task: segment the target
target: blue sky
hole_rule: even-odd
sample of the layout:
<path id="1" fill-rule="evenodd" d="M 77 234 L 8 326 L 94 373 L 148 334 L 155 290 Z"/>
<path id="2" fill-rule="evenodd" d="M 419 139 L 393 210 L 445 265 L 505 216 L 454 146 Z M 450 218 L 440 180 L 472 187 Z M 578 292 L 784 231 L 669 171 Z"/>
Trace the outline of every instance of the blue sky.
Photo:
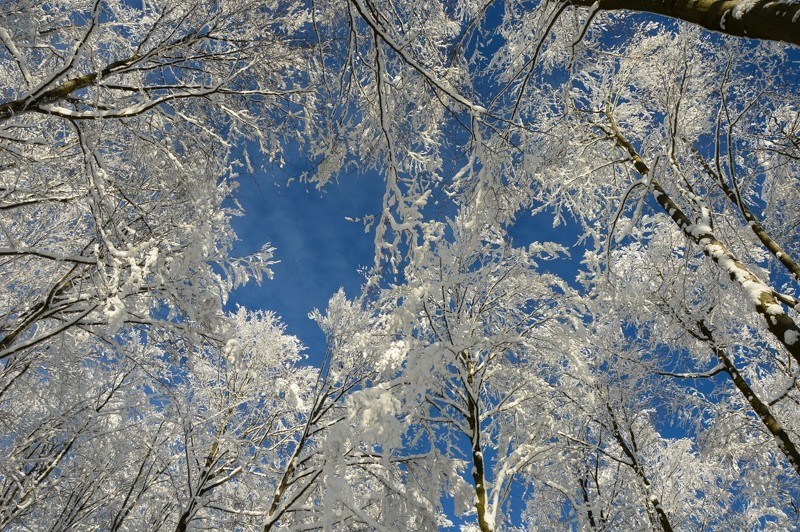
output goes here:
<path id="1" fill-rule="evenodd" d="M 358 294 L 362 281 L 358 271 L 361 267 L 373 265 L 374 233 L 365 233 L 363 225 L 348 221 L 346 217 L 356 217 L 380 211 L 384 184 L 379 176 L 344 176 L 338 183 L 331 183 L 321 191 L 311 185 L 296 181 L 287 185 L 285 176 L 272 177 L 262 173 L 241 178 L 237 196 L 246 214 L 234 220 L 234 227 L 240 239 L 235 248 L 235 254 L 241 255 L 255 251 L 268 242 L 276 248 L 275 257 L 280 263 L 273 265 L 274 279 L 267 279 L 259 286 L 253 283 L 234 291 L 229 302 L 229 309 L 238 304 L 247 308 L 271 310 L 278 314 L 287 325 L 288 332 L 299 337 L 307 348 L 311 364 L 319 364 L 325 351 L 325 337 L 308 315 L 315 307 L 324 310 L 330 297 L 342 286 L 350 298 Z"/>
<path id="2" fill-rule="evenodd" d="M 363 278 L 358 273 L 360 266 L 372 266 L 374 254 L 374 232 L 365 233 L 363 225 L 344 219 L 379 213 L 385 184 L 379 175 L 347 176 L 319 191 L 314 186 L 295 181 L 287 186 L 285 176 L 271 177 L 265 173 L 241 178 L 237 196 L 247 214 L 234 220 L 234 227 L 240 238 L 235 250 L 238 255 L 258 250 L 266 241 L 276 247 L 275 257 L 280 262 L 273 267 L 274 279 L 264 281 L 260 287 L 254 283 L 234 291 L 229 302 L 230 309 L 237 304 L 253 309 L 272 310 L 282 317 L 289 333 L 298 336 L 307 348 L 310 364 L 319 365 L 325 352 L 325 338 L 315 323 L 308 318 L 308 313 L 315 308 L 325 309 L 329 298 L 342 286 L 351 298 L 359 293 Z M 535 217 L 523 214 L 509 233 L 515 246 L 522 246 L 536 240 L 551 240 L 569 243 L 575 241 L 576 230 L 574 226 L 552 228 L 552 217 L 545 214 Z M 572 250 L 572 260 L 560 260 L 541 263 L 543 269 L 553 270 L 572 282 L 582 255 L 582 250 Z M 473 521 L 471 517 L 458 519 L 453 515 L 452 500 L 445 497 L 444 504 L 449 518 L 457 525 Z M 521 507 L 512 502 L 514 518 L 519 520 Z"/>
<path id="3" fill-rule="evenodd" d="M 358 268 L 372 265 L 374 253 L 373 232 L 365 233 L 363 226 L 345 219 L 380 213 L 384 187 L 383 177 L 373 173 L 363 176 L 344 176 L 321 191 L 311 185 L 295 181 L 287 186 L 287 171 L 241 177 L 238 198 L 247 214 L 234 221 L 234 227 L 241 239 L 235 250 L 240 256 L 255 251 L 267 242 L 276 247 L 275 259 L 281 261 L 273 267 L 275 277 L 259 286 L 252 284 L 233 292 L 229 306 L 239 304 L 251 309 L 264 309 L 276 312 L 286 324 L 289 333 L 298 336 L 307 348 L 310 364 L 319 365 L 325 352 L 325 337 L 307 315 L 315 308 L 324 309 L 329 298 L 342 286 L 350 298 L 358 294 L 362 281 Z M 579 230 L 574 224 L 552 228 L 552 215 L 544 214 L 534 217 L 523 214 L 508 232 L 515 246 L 523 246 L 535 241 L 554 241 L 570 247 L 577 241 Z M 542 269 L 557 273 L 573 285 L 583 256 L 582 247 L 572 247 L 570 259 L 541 263 Z M 666 411 L 657 420 L 665 437 L 687 436 L 687 428 L 680 426 Z M 713 381 L 686 381 L 687 393 L 692 393 L 691 388 L 699 388 L 701 392 L 725 389 L 727 380 L 721 376 Z M 520 518 L 521 486 L 515 484 L 511 512 L 515 521 Z M 447 515 L 456 523 L 472 522 L 472 518 L 458 519 L 453 516 L 452 500 L 446 497 L 443 501 Z M 800 63 L 800 51 L 791 48 L 789 55 L 790 63 Z M 488 16 L 496 21 L 502 14 L 502 6 Z M 647 15 L 640 15 L 630 20 L 642 21 Z M 662 23 L 675 23 L 658 17 Z"/>
<path id="4" fill-rule="evenodd" d="M 295 181 L 287 185 L 285 175 L 271 176 L 264 172 L 241 177 L 237 197 L 245 211 L 245 215 L 234 219 L 233 225 L 240 239 L 234 251 L 237 256 L 252 253 L 268 242 L 276 248 L 275 257 L 279 262 L 273 266 L 274 279 L 265 279 L 261 286 L 251 283 L 234 291 L 227 307 L 232 310 L 237 304 L 253 310 L 258 309 L 270 310 L 278 314 L 286 324 L 289 333 L 298 336 L 306 347 L 312 364 L 319 364 L 325 351 L 325 337 L 308 315 L 315 307 L 324 310 L 330 297 L 342 286 L 349 297 L 358 295 L 363 279 L 358 270 L 372 265 L 374 260 L 374 231 L 366 233 L 362 224 L 345 220 L 380 212 L 384 188 L 383 177 L 373 173 L 363 176 L 343 176 L 338 183 L 331 183 L 320 191 L 311 184 Z M 534 217 L 522 214 L 510 232 L 514 245 L 523 246 L 537 240 L 559 241 L 568 245 L 576 240 L 577 232 L 575 226 L 552 228 L 552 217 L 544 214 Z M 571 259 L 542 263 L 543 269 L 553 270 L 571 282 L 575 279 L 577 264 L 582 256 L 582 250 L 573 250 Z"/>

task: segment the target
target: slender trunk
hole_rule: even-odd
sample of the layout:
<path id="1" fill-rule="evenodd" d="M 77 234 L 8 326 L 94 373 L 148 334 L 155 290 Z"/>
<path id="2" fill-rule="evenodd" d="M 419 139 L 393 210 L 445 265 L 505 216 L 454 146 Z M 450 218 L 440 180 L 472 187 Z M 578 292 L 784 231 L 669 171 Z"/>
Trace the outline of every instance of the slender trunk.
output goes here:
<path id="1" fill-rule="evenodd" d="M 472 476 L 475 486 L 475 504 L 479 526 L 482 532 L 493 532 L 493 526 L 487 518 L 488 501 L 485 476 L 485 467 L 481 441 L 480 410 L 480 405 L 473 392 L 474 380 L 471 371 L 471 366 L 466 359 L 465 368 L 467 372 L 467 377 L 465 389 L 467 400 L 468 419 L 467 420 L 470 431 L 471 447 L 473 467 Z"/>
<path id="2" fill-rule="evenodd" d="M 796 281 L 800 281 L 800 266 L 767 232 L 759 220 L 743 200 L 738 192 L 738 188 L 734 189 L 708 164 L 695 147 L 690 145 L 692 151 L 708 175 L 715 180 L 731 203 L 737 207 L 750 228 L 762 244 L 792 275 Z M 738 186 L 734 181 L 734 187 Z"/>
<path id="3" fill-rule="evenodd" d="M 275 491 L 271 505 L 268 514 L 268 520 L 263 529 L 265 532 L 269 532 L 283 513 L 276 514 L 278 507 L 283 496 L 295 471 L 295 463 L 299 455 L 302 450 L 305 439 L 300 440 L 288 462 L 286 468 L 279 484 Z"/>
<path id="4" fill-rule="evenodd" d="M 649 168 L 633 146 L 622 133 L 610 113 L 607 113 L 611 128 L 600 127 L 611 136 L 617 145 L 628 152 L 638 173 L 649 180 L 650 190 L 657 203 L 673 221 L 687 238 L 699 246 L 704 254 L 722 269 L 733 281 L 739 285 L 758 314 L 762 316 L 768 329 L 775 338 L 796 361 L 800 364 L 800 328 L 785 312 L 782 305 L 776 298 L 772 289 L 742 263 L 725 244 L 717 239 L 712 229 L 707 224 L 695 224 L 669 195 L 651 173 Z"/>
<path id="5" fill-rule="evenodd" d="M 740 373 L 733 362 L 722 349 L 714 344 L 710 329 L 701 321 L 698 325 L 702 334 L 711 346 L 714 353 L 737 388 L 770 433 L 774 437 L 779 448 L 789 461 L 796 472 L 800 475 L 800 453 L 788 434 L 771 412 L 769 406 L 761 400 Z"/>
<path id="6" fill-rule="evenodd" d="M 181 515 L 175 530 L 175 532 L 186 532 L 189 518 L 191 512 L 193 508 L 191 504 Z"/>
<path id="7" fill-rule="evenodd" d="M 299 458 L 310 438 L 311 428 L 324 411 L 325 399 L 328 395 L 323 393 L 322 397 L 317 397 L 313 407 L 307 419 L 300 438 L 295 447 L 288 461 L 285 469 L 278 486 L 275 490 L 266 521 L 263 528 L 263 532 L 270 532 L 289 506 L 285 505 L 281 508 L 280 503 L 289 487 L 295 479 L 293 478 L 297 468 Z M 302 494 L 316 479 L 322 473 L 319 470 L 312 478 L 311 482 L 306 487 L 296 494 L 293 502 L 297 500 Z"/>
<path id="8" fill-rule="evenodd" d="M 589 497 L 588 484 L 588 480 L 585 478 L 581 478 L 579 482 L 581 488 L 583 499 L 587 514 L 590 526 L 592 530 L 598 530 L 598 526 L 594 516 L 592 502 Z"/>
<path id="9" fill-rule="evenodd" d="M 609 414 L 612 426 L 612 433 L 615 439 L 630 462 L 627 464 L 634 472 L 643 485 L 649 506 L 648 515 L 654 528 L 659 528 L 665 532 L 672 532 L 673 528 L 658 498 L 653 492 L 651 483 L 642 465 L 638 459 L 636 445 L 631 432 L 632 442 L 630 446 L 621 433 L 620 428 L 617 422 L 610 405 L 606 403 L 606 407 Z M 654 510 L 655 516 L 652 515 Z"/>

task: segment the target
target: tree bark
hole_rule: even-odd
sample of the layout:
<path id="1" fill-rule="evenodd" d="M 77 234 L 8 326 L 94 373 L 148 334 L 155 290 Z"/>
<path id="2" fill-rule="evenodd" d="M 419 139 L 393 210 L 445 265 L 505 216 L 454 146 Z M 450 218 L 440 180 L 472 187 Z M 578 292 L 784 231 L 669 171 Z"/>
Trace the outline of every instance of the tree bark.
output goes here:
<path id="1" fill-rule="evenodd" d="M 681 20 L 698 25 L 710 30 L 734 36 L 776 41 L 800 45 L 800 2 L 789 3 L 772 0 L 599 0 L 568 0 L 572 5 L 586 7 L 597 5 L 598 9 L 604 11 L 624 10 L 653 13 Z"/>
<path id="2" fill-rule="evenodd" d="M 471 474 L 475 485 L 475 498 L 474 505 L 476 509 L 479 527 L 482 532 L 494 532 L 493 523 L 487 519 L 488 507 L 488 499 L 486 487 L 485 468 L 481 438 L 480 400 L 476 396 L 472 365 L 466 353 L 462 351 L 460 356 L 467 374 L 466 380 L 462 381 L 464 385 L 464 390 L 467 400 L 467 423 L 471 432 L 470 439 L 473 467 Z"/>
<path id="3" fill-rule="evenodd" d="M 689 147 L 707 174 L 712 177 L 732 204 L 738 208 L 750 228 L 763 245 L 792 275 L 796 281 L 800 281 L 800 266 L 783 247 L 773 240 L 764 228 L 760 221 L 751 210 L 737 191 L 728 184 L 723 177 L 714 170 L 691 143 Z"/>
<path id="4" fill-rule="evenodd" d="M 131 65 L 141 58 L 136 55 L 130 58 L 113 62 L 100 71 L 82 75 L 66 80 L 56 87 L 21 99 L 0 103 L 0 122 L 18 114 L 36 110 L 41 105 L 62 101 L 75 92 L 85 88 Z"/>

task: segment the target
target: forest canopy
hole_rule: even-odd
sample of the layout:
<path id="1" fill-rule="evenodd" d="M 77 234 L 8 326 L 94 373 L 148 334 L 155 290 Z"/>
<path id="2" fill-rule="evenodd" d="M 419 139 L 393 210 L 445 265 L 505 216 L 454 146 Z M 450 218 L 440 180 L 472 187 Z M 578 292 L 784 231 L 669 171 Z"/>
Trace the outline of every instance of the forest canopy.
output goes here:
<path id="1" fill-rule="evenodd" d="M 4 0 L 0 6 L 0 527 L 5 530 L 509 530 L 790 530 L 800 521 L 800 1 L 794 0 L 456 0 L 401 3 L 379 0 Z M 228 305 L 233 289 L 270 280 L 277 251 L 264 239 L 258 252 L 237 257 L 232 218 L 247 215 L 236 200 L 239 181 L 287 179 L 277 168 L 298 157 L 306 170 L 288 177 L 324 191 L 349 173 L 382 182 L 381 210 L 356 219 L 374 238 L 375 257 L 359 294 L 332 293 L 326 310 L 307 309 L 328 340 L 321 364 L 309 364 L 302 343 L 275 312 Z M 566 231 L 553 242 L 531 233 L 523 245 L 511 237 L 520 218 L 533 214 Z M 570 254 L 573 271 L 552 266 Z"/>

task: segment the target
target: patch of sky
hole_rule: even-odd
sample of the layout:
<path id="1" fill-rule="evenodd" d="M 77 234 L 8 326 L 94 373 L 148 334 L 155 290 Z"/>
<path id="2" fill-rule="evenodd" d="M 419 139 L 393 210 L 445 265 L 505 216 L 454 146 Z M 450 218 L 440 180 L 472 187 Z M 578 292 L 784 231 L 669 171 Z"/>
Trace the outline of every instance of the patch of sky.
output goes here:
<path id="1" fill-rule="evenodd" d="M 565 223 L 554 227 L 552 213 L 542 212 L 535 214 L 524 212 L 517 216 L 513 223 L 508 228 L 508 233 L 514 246 L 519 247 L 527 246 L 535 242 L 555 242 L 567 247 L 569 255 L 561 255 L 546 261 L 540 261 L 540 270 L 560 276 L 575 289 L 580 288 L 576 277 L 586 249 L 585 243 L 580 240 L 581 229 L 575 221 L 567 218 Z"/>
<path id="2" fill-rule="evenodd" d="M 273 310 L 283 319 L 289 333 L 297 336 L 307 348 L 311 363 L 320 364 L 326 349 L 324 335 L 308 315 L 314 308 L 325 309 L 329 298 L 341 287 L 349 297 L 357 296 L 364 279 L 358 270 L 373 265 L 374 246 L 373 234 L 365 231 L 363 225 L 345 219 L 379 212 L 385 184 L 379 175 L 343 176 L 337 184 L 332 184 L 320 191 L 312 184 L 295 181 L 287 184 L 287 178 L 262 174 L 240 177 L 236 196 L 245 212 L 244 216 L 234 219 L 233 226 L 240 240 L 235 246 L 234 255 L 244 255 L 256 251 L 267 242 L 275 247 L 274 279 L 264 281 L 261 285 L 249 284 L 233 291 L 227 305 L 229 311 L 239 305 L 252 309 Z"/>

